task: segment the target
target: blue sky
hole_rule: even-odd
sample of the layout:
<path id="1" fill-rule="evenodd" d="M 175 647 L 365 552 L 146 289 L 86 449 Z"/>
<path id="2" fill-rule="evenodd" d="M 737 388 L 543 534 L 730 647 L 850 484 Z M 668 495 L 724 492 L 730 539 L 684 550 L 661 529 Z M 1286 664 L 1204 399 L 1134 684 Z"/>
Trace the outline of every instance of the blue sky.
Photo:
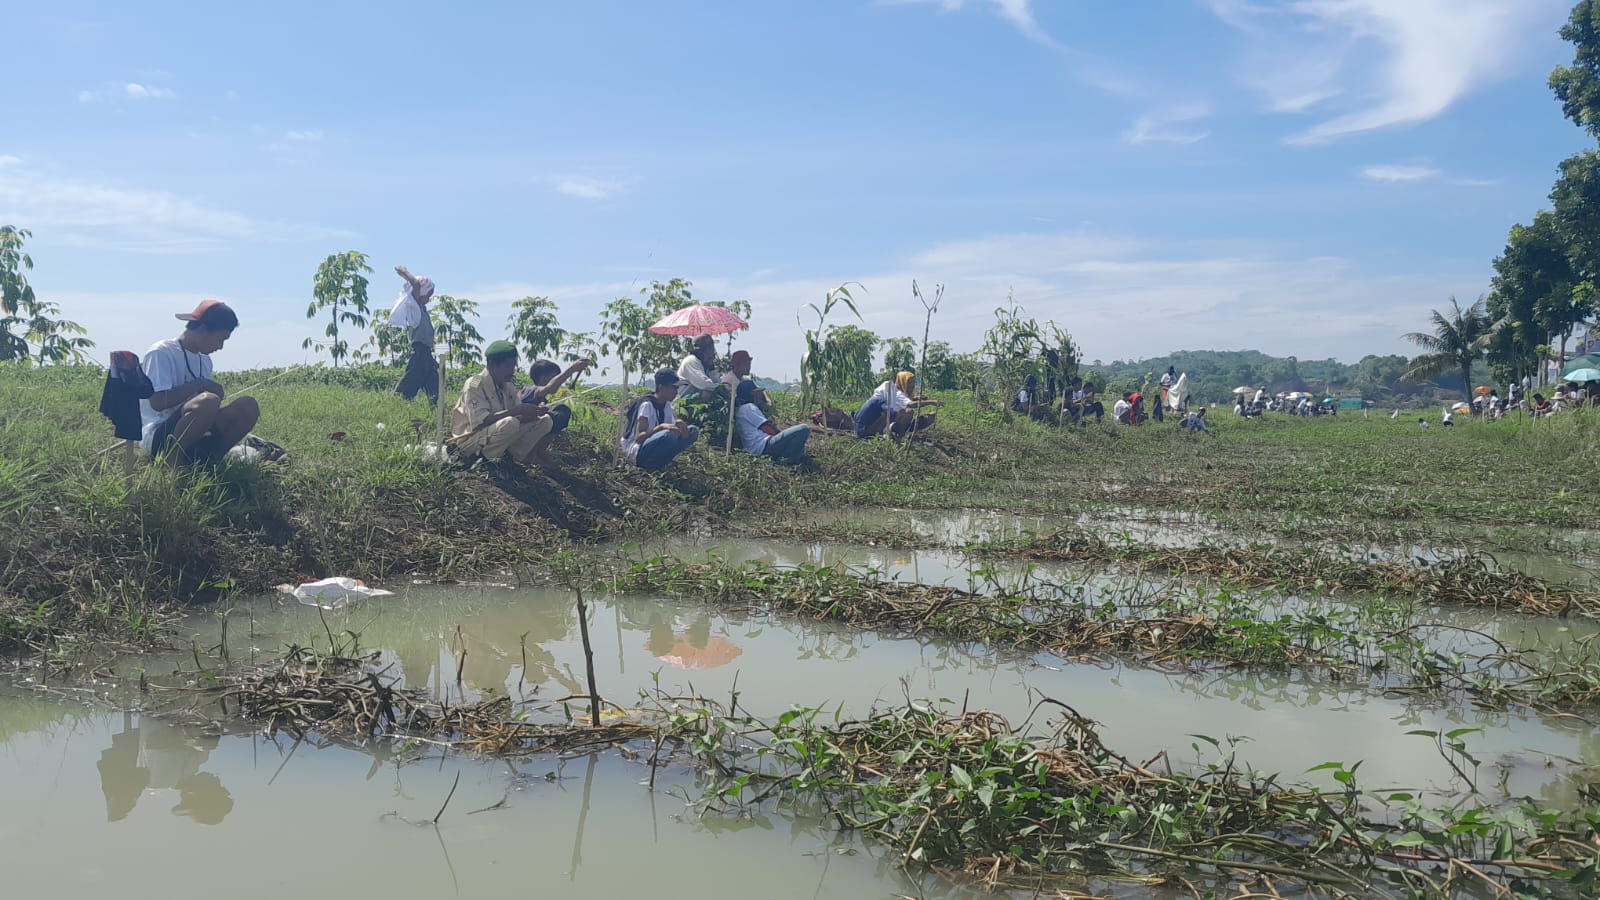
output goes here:
<path id="1" fill-rule="evenodd" d="M 87 327 L 102 350 L 143 347 L 176 331 L 170 315 L 212 295 L 233 303 L 245 324 L 217 359 L 220 368 L 303 361 L 312 272 L 327 253 L 357 248 L 373 258 L 375 304 L 392 302 L 400 262 L 482 305 L 484 334 L 499 337 L 511 300 L 547 294 L 569 328 L 592 328 L 601 303 L 660 278 L 689 277 L 703 299 L 749 299 L 753 329 L 736 340 L 755 354 L 758 374 L 794 375 L 801 348 L 795 312 L 843 281 L 864 284 L 863 324 L 884 336 L 921 334 L 922 316 L 909 282 L 947 285 L 932 334 L 971 351 L 1009 289 L 1032 316 L 1065 324 L 1091 359 L 1143 358 L 1181 349 L 1255 349 L 1313 359 L 1408 351 L 1398 334 L 1424 326 L 1427 309 L 1482 293 L 1508 228 L 1543 206 L 1559 160 L 1591 143 L 1563 118 L 1544 81 L 1572 52 L 1557 36 L 1570 0 L 842 0 L 589 3 L 191 5 L 54 2 L 7 11 L 7 128 L 0 132 L 0 221 L 33 229 L 34 287 Z"/>

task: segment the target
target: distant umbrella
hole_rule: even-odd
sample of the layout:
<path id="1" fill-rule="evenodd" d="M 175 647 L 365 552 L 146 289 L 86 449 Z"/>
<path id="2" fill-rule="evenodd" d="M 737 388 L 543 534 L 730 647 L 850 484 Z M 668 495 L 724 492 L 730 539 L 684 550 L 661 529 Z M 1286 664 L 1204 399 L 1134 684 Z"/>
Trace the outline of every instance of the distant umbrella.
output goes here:
<path id="1" fill-rule="evenodd" d="M 1236 395 L 1244 395 L 1253 393 L 1255 389 L 1248 386 L 1240 386 L 1233 389 L 1232 393 Z"/>
<path id="2" fill-rule="evenodd" d="M 1471 405 L 1465 402 L 1456 402 L 1451 408 L 1453 412 L 1462 413 L 1471 411 Z"/>
<path id="3" fill-rule="evenodd" d="M 1480 396 L 1490 394 L 1493 390 L 1488 386 L 1480 386 L 1475 389 L 1474 393 Z"/>
<path id="4" fill-rule="evenodd" d="M 1575 382 L 1584 382 L 1600 380 L 1600 369 L 1594 368 L 1580 368 L 1569 371 L 1562 376 L 1563 380 Z"/>
<path id="5" fill-rule="evenodd" d="M 747 323 L 725 307 L 696 304 L 672 312 L 648 328 L 654 334 L 681 336 L 695 336 L 701 334 L 720 335 L 747 328 Z"/>

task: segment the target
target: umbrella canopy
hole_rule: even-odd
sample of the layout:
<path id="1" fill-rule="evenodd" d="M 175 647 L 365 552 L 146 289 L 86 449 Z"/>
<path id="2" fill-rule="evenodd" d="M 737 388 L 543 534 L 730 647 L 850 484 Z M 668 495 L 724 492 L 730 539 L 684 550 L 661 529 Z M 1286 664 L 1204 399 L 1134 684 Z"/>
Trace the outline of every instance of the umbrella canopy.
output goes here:
<path id="1" fill-rule="evenodd" d="M 1236 395 L 1252 394 L 1255 389 L 1247 386 L 1240 386 L 1233 389 L 1232 393 Z"/>
<path id="2" fill-rule="evenodd" d="M 1564 368 L 1568 370 L 1583 368 L 1593 368 L 1600 369 L 1600 355 L 1592 354 L 1587 354 L 1576 357 L 1566 362 Z"/>
<path id="3" fill-rule="evenodd" d="M 1453 412 L 1469 412 L 1471 408 L 1470 404 L 1463 402 L 1456 402 L 1451 408 Z"/>
<path id="4" fill-rule="evenodd" d="M 1562 376 L 1564 380 L 1575 382 L 1584 382 L 1600 380 L 1600 368 L 1594 368 L 1587 367 L 1570 370 Z"/>
<path id="5" fill-rule="evenodd" d="M 672 666 L 683 669 L 708 669 L 724 665 L 743 654 L 741 649 L 723 636 L 711 636 L 702 647 L 697 647 L 686 634 L 674 634 L 674 642 L 666 653 L 657 654 L 658 659 Z"/>
<path id="6" fill-rule="evenodd" d="M 1486 395 L 1492 392 L 1492 388 L 1488 386 L 1480 386 L 1475 389 L 1474 393 L 1478 395 Z"/>
<path id="7" fill-rule="evenodd" d="M 747 323 L 725 307 L 696 304 L 672 312 L 649 327 L 649 331 L 656 334 L 679 336 L 695 336 L 701 334 L 720 335 L 747 328 Z"/>
<path id="8" fill-rule="evenodd" d="M 1287 399 L 1296 400 L 1308 398 L 1310 395 L 1301 391 L 1297 391 L 1287 394 Z"/>

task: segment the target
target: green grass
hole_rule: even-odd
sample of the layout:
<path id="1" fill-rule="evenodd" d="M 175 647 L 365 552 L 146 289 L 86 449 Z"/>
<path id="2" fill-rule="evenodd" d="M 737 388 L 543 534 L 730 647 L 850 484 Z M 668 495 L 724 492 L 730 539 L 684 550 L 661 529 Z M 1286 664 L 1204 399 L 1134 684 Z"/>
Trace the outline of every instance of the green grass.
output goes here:
<path id="1" fill-rule="evenodd" d="M 85 368 L 7 369 L 0 373 L 0 561 L 0 643 L 35 642 L 78 629 L 139 636 L 155 629 L 162 604 L 235 590 L 255 591 L 301 576 L 346 574 L 369 578 L 479 575 L 533 567 L 570 535 L 612 537 L 675 531 L 706 522 L 892 506 L 931 509 L 988 509 L 1066 518 L 1086 512 L 1126 509 L 1201 513 L 1257 530 L 1332 540 L 1393 536 L 1424 542 L 1469 525 L 1509 545 L 1592 526 L 1600 497 L 1593 461 L 1600 453 L 1600 415 L 1417 429 L 1414 421 L 1356 417 L 1248 420 L 1217 416 L 1210 435 L 1190 435 L 1169 424 L 1129 428 L 1106 424 L 1062 429 L 974 406 L 970 394 L 948 395 L 936 428 L 906 444 L 817 433 L 809 446 L 816 468 L 785 468 L 740 453 L 728 458 L 702 444 L 662 474 L 613 467 L 617 413 L 587 401 L 619 401 L 610 391 L 584 395 L 560 456 L 564 471 L 515 483 L 423 462 L 412 420 L 422 420 L 422 439 L 433 438 L 435 414 L 425 401 L 407 402 L 388 392 L 393 369 L 282 369 L 222 376 L 226 387 L 252 386 L 264 412 L 256 432 L 289 449 L 289 466 L 224 465 L 212 472 L 180 472 L 143 464 L 132 479 L 122 477 L 107 424 L 97 411 L 102 373 Z M 775 417 L 782 425 L 801 420 L 794 397 L 783 397 Z"/>

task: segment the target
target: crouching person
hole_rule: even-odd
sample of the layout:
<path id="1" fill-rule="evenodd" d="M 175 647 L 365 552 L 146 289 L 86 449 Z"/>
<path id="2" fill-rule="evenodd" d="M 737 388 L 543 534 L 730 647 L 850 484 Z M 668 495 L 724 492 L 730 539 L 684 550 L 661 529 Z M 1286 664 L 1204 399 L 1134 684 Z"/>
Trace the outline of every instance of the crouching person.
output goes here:
<path id="1" fill-rule="evenodd" d="M 505 340 L 490 343 L 485 352 L 486 369 L 468 379 L 452 412 L 451 425 L 452 443 L 459 460 L 469 464 L 480 459 L 506 463 L 519 470 L 531 463 L 541 440 L 551 432 L 552 422 L 543 403 L 522 403 L 514 379 L 518 363 L 516 347 Z"/>
<path id="2" fill-rule="evenodd" d="M 230 448 L 242 441 L 259 420 L 259 406 L 253 398 L 244 395 L 225 402 L 225 390 L 211 378 L 213 370 L 211 354 L 222 348 L 239 323 L 236 314 L 222 301 L 203 300 L 192 312 L 177 314 L 176 318 L 187 323 L 182 336 L 153 344 L 141 363 L 155 393 L 140 402 L 142 422 L 141 447 L 176 464 L 220 460 Z"/>
<path id="3" fill-rule="evenodd" d="M 741 381 L 736 389 L 736 404 L 735 423 L 744 450 L 750 454 L 768 456 L 779 462 L 796 463 L 803 460 L 805 445 L 810 435 L 810 428 L 802 423 L 780 431 L 762 411 L 756 398 L 758 390 L 752 381 Z"/>
<path id="4" fill-rule="evenodd" d="M 623 451 L 640 469 L 661 469 L 669 465 L 676 456 L 694 443 L 698 435 L 698 428 L 676 421 L 672 403 L 678 394 L 680 380 L 676 372 L 663 368 L 654 375 L 655 387 L 653 392 L 635 400 L 626 413 L 621 445 Z"/>

